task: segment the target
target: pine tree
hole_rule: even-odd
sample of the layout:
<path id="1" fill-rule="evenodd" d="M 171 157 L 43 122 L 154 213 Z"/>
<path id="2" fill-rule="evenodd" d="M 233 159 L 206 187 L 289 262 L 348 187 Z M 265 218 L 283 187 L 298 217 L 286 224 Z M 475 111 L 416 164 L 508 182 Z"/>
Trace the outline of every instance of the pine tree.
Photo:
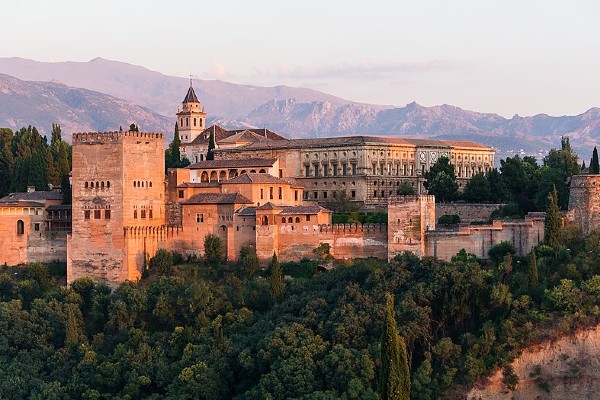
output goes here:
<path id="1" fill-rule="evenodd" d="M 172 168 L 181 168 L 186 166 L 190 164 L 189 160 L 185 157 L 181 157 L 180 147 L 181 143 L 179 134 L 178 125 L 179 124 L 175 123 L 175 129 L 173 141 L 170 143 L 169 148 L 165 150 L 165 169 Z"/>
<path id="2" fill-rule="evenodd" d="M 539 279 L 537 263 L 537 259 L 535 249 L 532 249 L 530 256 L 529 279 L 530 292 L 531 291 L 533 291 L 537 290 L 539 283 Z"/>
<path id="3" fill-rule="evenodd" d="M 277 301 L 283 294 L 285 289 L 283 280 L 282 275 L 282 271 L 281 266 L 278 260 L 276 253 L 274 252 L 273 256 L 269 264 L 270 276 L 270 298 L 273 303 Z"/>
<path id="4" fill-rule="evenodd" d="M 398 335 L 394 312 L 394 300 L 392 294 L 386 293 L 386 310 L 383 333 L 381 340 L 381 361 L 379 381 L 379 391 L 380 399 L 385 400 L 410 400 L 410 373 L 407 359 L 406 346 L 404 340 Z"/>
<path id="5" fill-rule="evenodd" d="M 599 162 L 598 155 L 597 147 L 595 146 L 593 150 L 592 158 L 589 169 L 589 173 L 592 174 L 600 174 L 600 166 Z"/>
<path id="6" fill-rule="evenodd" d="M 11 149 L 11 143 L 13 135 L 12 129 L 4 128 L 0 128 L 0 197 L 7 195 L 10 191 L 10 187 L 12 179 L 13 169 L 13 157 Z"/>
<path id="7" fill-rule="evenodd" d="M 209 140 L 208 149 L 206 157 L 206 160 L 214 160 L 214 152 L 216 147 L 215 138 L 215 132 L 214 127 L 212 131 L 211 131 Z"/>
<path id="8" fill-rule="evenodd" d="M 557 247 L 559 243 L 559 233 L 561 224 L 560 213 L 558 205 L 558 196 L 555 184 L 552 190 L 548 196 L 548 206 L 546 211 L 545 226 L 545 234 L 544 239 L 545 243 L 552 247 Z"/>

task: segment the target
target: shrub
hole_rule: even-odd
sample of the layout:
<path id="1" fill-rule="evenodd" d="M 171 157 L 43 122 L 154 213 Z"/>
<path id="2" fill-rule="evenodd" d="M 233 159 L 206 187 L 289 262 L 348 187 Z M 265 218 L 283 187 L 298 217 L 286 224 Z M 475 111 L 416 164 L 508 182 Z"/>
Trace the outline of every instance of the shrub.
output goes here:
<path id="1" fill-rule="evenodd" d="M 150 270 L 156 271 L 161 274 L 166 275 L 170 274 L 172 271 L 174 263 L 173 260 L 173 254 L 165 249 L 159 249 L 153 257 L 149 261 L 149 266 Z"/>
<path id="2" fill-rule="evenodd" d="M 446 225 L 449 224 L 457 224 L 461 222 L 460 218 L 458 215 L 454 214 L 450 214 L 448 215 L 442 215 L 438 220 L 438 224 Z"/>

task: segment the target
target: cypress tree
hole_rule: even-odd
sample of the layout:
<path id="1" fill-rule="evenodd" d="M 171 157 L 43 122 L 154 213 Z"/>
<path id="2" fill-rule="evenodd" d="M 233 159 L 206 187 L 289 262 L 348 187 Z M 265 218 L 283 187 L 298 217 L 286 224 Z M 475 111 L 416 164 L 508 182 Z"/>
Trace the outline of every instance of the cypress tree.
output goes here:
<path id="1" fill-rule="evenodd" d="M 381 340 L 381 361 L 379 381 L 379 391 L 380 399 L 385 400 L 410 400 L 410 373 L 408 365 L 406 347 L 404 340 L 398 335 L 396 323 L 394 315 L 394 300 L 392 294 L 386 293 L 386 308 L 383 333 Z"/>
<path id="2" fill-rule="evenodd" d="M 546 211 L 545 226 L 545 233 L 544 240 L 549 246 L 553 247 L 557 247 L 559 243 L 559 232 L 561 224 L 560 213 L 558 205 L 558 196 L 555 184 L 552 190 L 548 196 L 548 206 Z"/>
<path id="3" fill-rule="evenodd" d="M 282 276 L 282 271 L 281 266 L 278 260 L 276 253 L 274 252 L 273 256 L 269 264 L 270 276 L 270 297 L 272 302 L 276 302 L 284 293 L 284 284 Z"/>
<path id="4" fill-rule="evenodd" d="M 67 204 L 68 205 L 72 203 L 72 191 L 68 174 L 63 174 L 61 180 L 61 191 L 63 199 L 63 204 Z"/>
<path id="5" fill-rule="evenodd" d="M 595 146 L 593 150 L 592 159 L 590 164 L 589 173 L 592 174 L 599 174 L 600 172 L 600 166 L 599 162 L 598 155 L 597 147 Z"/>
<path id="6" fill-rule="evenodd" d="M 539 283 L 539 279 L 537 263 L 537 259 L 535 249 L 532 249 L 530 256 L 529 279 L 530 292 L 534 292 L 538 287 Z"/>
<path id="7" fill-rule="evenodd" d="M 72 304 L 68 304 L 67 307 L 65 333 L 65 345 L 76 345 L 79 343 L 80 329 L 80 321 L 75 310 L 76 305 Z"/>
<path id="8" fill-rule="evenodd" d="M 215 136 L 215 132 L 214 127 L 212 131 L 211 131 L 209 140 L 208 149 L 206 157 L 206 160 L 214 160 L 214 151 L 216 147 Z"/>

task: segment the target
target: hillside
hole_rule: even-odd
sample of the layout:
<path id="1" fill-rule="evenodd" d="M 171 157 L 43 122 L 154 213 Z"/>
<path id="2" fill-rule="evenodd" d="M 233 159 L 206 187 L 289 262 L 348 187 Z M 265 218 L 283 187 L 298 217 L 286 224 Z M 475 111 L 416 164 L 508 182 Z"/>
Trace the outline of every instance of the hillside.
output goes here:
<path id="1" fill-rule="evenodd" d="M 414 136 L 434 138 L 477 141 L 499 148 L 499 159 L 520 152 L 542 156 L 547 149 L 558 146 L 562 135 L 569 135 L 575 149 L 587 160 L 594 145 L 600 144 L 600 108 L 594 108 L 575 116 L 550 116 L 545 114 L 523 117 L 516 115 L 509 119 L 493 113 L 479 113 L 448 105 L 425 107 L 413 102 L 403 107 L 388 106 L 358 103 L 309 89 L 284 86 L 266 87 L 238 84 L 214 80 L 194 79 L 194 87 L 209 116 L 209 122 L 216 122 L 228 127 L 268 127 L 289 137 L 311 137 L 362 134 Z M 167 136 L 171 138 L 173 118 L 189 84 L 186 78 L 171 77 L 139 66 L 97 58 L 87 62 L 69 62 L 47 63 L 18 58 L 0 58 L 0 72 L 28 81 L 53 81 L 110 95 L 112 103 L 121 98 L 162 115 Z M 13 127 L 15 115 L 24 120 L 29 116 L 26 112 L 20 115 L 23 105 L 20 98 L 3 97 L 0 108 L 3 115 L 9 109 L 13 111 L 9 117 L 0 118 L 0 123 Z M 76 120 L 79 113 L 54 104 L 48 99 L 46 119 L 61 120 L 64 124 L 85 125 Z M 147 123 L 141 123 L 143 128 L 157 126 L 155 114 Z M 99 131 L 104 125 L 99 121 L 89 127 Z M 120 121 L 120 115 L 104 117 L 113 121 Z"/>
<path id="2" fill-rule="evenodd" d="M 15 130 L 24 126 L 33 125 L 39 128 L 41 132 L 46 133 L 50 131 L 52 123 L 60 123 L 67 140 L 71 132 L 118 130 L 120 125 L 124 128 L 128 127 L 130 123 L 135 122 L 144 130 L 162 132 L 174 130 L 172 119 L 127 101 L 101 93 L 85 89 L 75 88 L 52 82 L 34 82 L 22 81 L 7 75 L 0 74 L 0 126 Z"/>
<path id="3" fill-rule="evenodd" d="M 512 363 L 514 371 L 518 377 L 518 383 L 513 391 L 509 390 L 503 382 L 502 370 L 498 370 L 494 375 L 477 386 L 468 393 L 466 399 L 507 400 L 516 399 L 529 400 L 542 399 L 553 400 L 588 399 L 597 398 L 600 391 L 600 325 L 589 329 L 585 329 L 552 341 L 548 341 L 537 346 L 525 350 L 523 354 Z"/>

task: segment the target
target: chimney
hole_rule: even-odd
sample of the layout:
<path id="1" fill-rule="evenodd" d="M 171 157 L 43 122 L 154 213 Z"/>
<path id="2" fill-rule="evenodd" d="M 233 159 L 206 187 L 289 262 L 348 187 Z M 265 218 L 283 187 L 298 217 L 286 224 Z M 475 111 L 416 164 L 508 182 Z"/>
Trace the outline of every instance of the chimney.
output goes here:
<path id="1" fill-rule="evenodd" d="M 35 192 L 35 186 L 28 186 L 27 189 L 27 193 L 30 193 Z"/>

